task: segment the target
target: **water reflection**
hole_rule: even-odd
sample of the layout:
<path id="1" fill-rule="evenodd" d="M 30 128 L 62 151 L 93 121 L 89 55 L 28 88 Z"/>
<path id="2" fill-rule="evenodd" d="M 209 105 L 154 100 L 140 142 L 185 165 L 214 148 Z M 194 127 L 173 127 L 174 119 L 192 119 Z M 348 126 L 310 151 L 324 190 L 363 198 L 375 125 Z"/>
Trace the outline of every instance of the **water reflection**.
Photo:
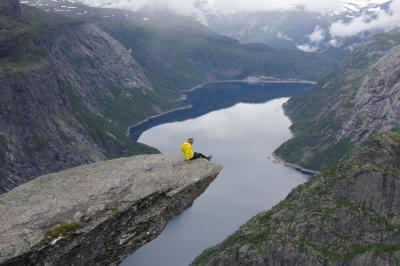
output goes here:
<path id="1" fill-rule="evenodd" d="M 187 265 L 200 253 L 206 248 L 218 243 L 257 213 L 270 208 L 285 197 L 294 187 L 306 180 L 306 176 L 294 170 L 272 162 L 270 158 L 271 154 L 281 143 L 290 138 L 289 126 L 290 122 L 284 115 L 281 106 L 289 98 L 280 98 L 260 104 L 251 104 L 239 103 L 229 108 L 211 112 L 199 117 L 181 122 L 168 123 L 157 126 L 147 131 L 140 137 L 140 141 L 156 147 L 164 153 L 178 153 L 179 146 L 188 137 L 195 137 L 194 150 L 214 155 L 214 161 L 223 165 L 224 169 L 219 176 L 202 196 L 194 202 L 193 206 L 185 211 L 169 223 L 163 233 L 156 239 L 140 249 L 122 263 L 123 266 L 156 266 L 160 265 L 173 266 Z"/>
<path id="2" fill-rule="evenodd" d="M 212 83 L 204 85 L 201 89 L 193 91 L 187 93 L 187 98 L 186 103 L 194 107 L 192 108 L 173 112 L 150 120 L 132 128 L 129 133 L 131 139 L 135 141 L 140 137 L 143 132 L 157 125 L 179 121 L 184 121 L 192 118 L 196 118 L 210 112 L 230 107 L 240 102 L 243 103 L 263 103 L 278 98 L 290 97 L 311 87 L 309 84 L 287 84 L 283 83 L 279 84 L 251 84 L 236 82 L 225 82 L 223 83 Z"/>

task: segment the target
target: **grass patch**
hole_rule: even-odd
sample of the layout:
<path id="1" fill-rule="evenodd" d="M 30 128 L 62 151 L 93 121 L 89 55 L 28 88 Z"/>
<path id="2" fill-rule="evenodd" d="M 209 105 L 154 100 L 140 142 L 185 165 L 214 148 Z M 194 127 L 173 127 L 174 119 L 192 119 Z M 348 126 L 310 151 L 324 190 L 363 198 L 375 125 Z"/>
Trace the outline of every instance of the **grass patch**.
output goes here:
<path id="1" fill-rule="evenodd" d="M 33 65 L 38 61 L 33 59 L 28 58 L 20 59 L 21 60 L 9 58 L 2 58 L 4 59 L 0 59 L 0 67 L 3 68 L 10 68 L 18 70 L 21 70 L 29 66 Z"/>
<path id="2" fill-rule="evenodd" d="M 67 223 L 65 224 L 59 224 L 47 230 L 45 235 L 42 241 L 42 243 L 48 243 L 52 240 L 60 236 L 64 236 L 72 232 L 79 230 L 81 227 L 81 225 L 77 223 Z"/>

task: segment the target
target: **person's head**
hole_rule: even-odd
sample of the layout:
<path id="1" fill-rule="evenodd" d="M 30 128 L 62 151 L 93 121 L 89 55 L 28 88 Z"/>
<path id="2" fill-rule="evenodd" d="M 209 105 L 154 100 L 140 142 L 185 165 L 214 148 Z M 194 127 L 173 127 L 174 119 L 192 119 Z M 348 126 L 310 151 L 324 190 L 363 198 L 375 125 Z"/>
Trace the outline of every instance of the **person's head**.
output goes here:
<path id="1" fill-rule="evenodd" d="M 187 142 L 191 143 L 192 145 L 194 141 L 194 139 L 193 138 L 188 138 Z"/>

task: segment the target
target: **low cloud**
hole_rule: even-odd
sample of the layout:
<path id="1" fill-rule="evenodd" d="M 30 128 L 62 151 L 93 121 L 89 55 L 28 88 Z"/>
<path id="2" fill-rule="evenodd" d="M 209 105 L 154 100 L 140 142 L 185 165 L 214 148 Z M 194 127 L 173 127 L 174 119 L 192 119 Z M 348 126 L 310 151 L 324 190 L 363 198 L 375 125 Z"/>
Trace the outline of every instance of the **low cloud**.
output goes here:
<path id="1" fill-rule="evenodd" d="M 308 9 L 314 11 L 325 12 L 341 10 L 345 4 L 341 1 L 333 0 L 282 0 L 278 1 L 274 0 L 205 0 L 81 0 L 86 4 L 94 6 L 113 7 L 135 10 L 146 7 L 160 9 L 167 8 L 175 11 L 181 14 L 193 14 L 198 12 L 198 6 L 216 11 L 229 12 L 261 11 L 274 10 L 282 10 L 291 9 L 299 5 L 303 5 Z"/>
<path id="2" fill-rule="evenodd" d="M 82 0 L 82 2 L 88 5 L 92 6 L 96 6 L 118 8 L 133 10 L 137 10 L 142 8 L 161 9 L 169 9 L 175 11 L 180 14 L 184 14 L 187 15 L 196 12 L 195 4 L 200 1 L 192 0 L 183 0 L 185 1 L 179 0 Z"/>
<path id="3" fill-rule="evenodd" d="M 320 27 L 321 26 L 316 26 L 314 29 L 313 34 L 312 32 L 309 36 L 308 34 L 308 39 L 312 42 L 317 43 L 321 42 L 325 37 L 325 30 Z"/>
<path id="4" fill-rule="evenodd" d="M 305 52 L 309 53 L 316 52 L 320 49 L 318 48 L 320 47 L 311 45 L 305 44 L 300 44 L 302 45 L 297 45 L 297 49 L 298 49 Z"/>
<path id="5" fill-rule="evenodd" d="M 371 18 L 368 14 L 364 14 L 359 17 L 355 18 L 347 23 L 340 21 L 332 24 L 330 28 L 330 33 L 333 38 L 338 39 L 353 36 L 365 31 L 380 30 L 390 30 L 394 28 L 399 27 L 400 23 L 400 0 L 394 0 L 390 5 L 388 10 L 386 10 L 379 8 L 375 16 Z"/>
<path id="6" fill-rule="evenodd" d="M 310 44 L 305 43 L 303 44 L 297 45 L 297 49 L 301 50 L 302 51 L 310 53 L 312 52 L 316 52 L 319 50 L 319 46 L 320 42 L 324 40 L 325 38 L 326 33 L 324 29 L 319 26 L 316 26 L 311 34 L 307 35 L 306 34 L 307 39 L 312 43 Z"/>
<path id="7" fill-rule="evenodd" d="M 213 9 L 221 11 L 235 12 L 248 11 L 260 11 L 286 9 L 290 9 L 295 7 L 299 5 L 304 5 L 308 9 L 313 11 L 326 12 L 330 11 L 341 10 L 344 5 L 342 1 L 332 0 L 282 0 L 278 1 L 274 0 L 245 0 L 247 1 L 239 0 L 208 0 L 208 2 Z"/>

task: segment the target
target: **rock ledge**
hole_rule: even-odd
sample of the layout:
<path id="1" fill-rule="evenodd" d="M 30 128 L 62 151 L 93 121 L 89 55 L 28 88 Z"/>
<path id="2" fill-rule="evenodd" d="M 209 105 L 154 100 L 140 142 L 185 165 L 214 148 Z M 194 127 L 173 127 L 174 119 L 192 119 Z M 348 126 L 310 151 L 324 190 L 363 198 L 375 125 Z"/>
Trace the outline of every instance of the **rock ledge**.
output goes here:
<path id="1" fill-rule="evenodd" d="M 187 163 L 177 156 L 167 155 L 144 155 L 91 164 L 40 177 L 0 196 L 0 265 L 116 265 L 132 252 L 158 235 L 163 229 L 167 221 L 187 207 L 202 193 L 221 171 L 222 167 L 203 160 L 198 160 Z"/>

